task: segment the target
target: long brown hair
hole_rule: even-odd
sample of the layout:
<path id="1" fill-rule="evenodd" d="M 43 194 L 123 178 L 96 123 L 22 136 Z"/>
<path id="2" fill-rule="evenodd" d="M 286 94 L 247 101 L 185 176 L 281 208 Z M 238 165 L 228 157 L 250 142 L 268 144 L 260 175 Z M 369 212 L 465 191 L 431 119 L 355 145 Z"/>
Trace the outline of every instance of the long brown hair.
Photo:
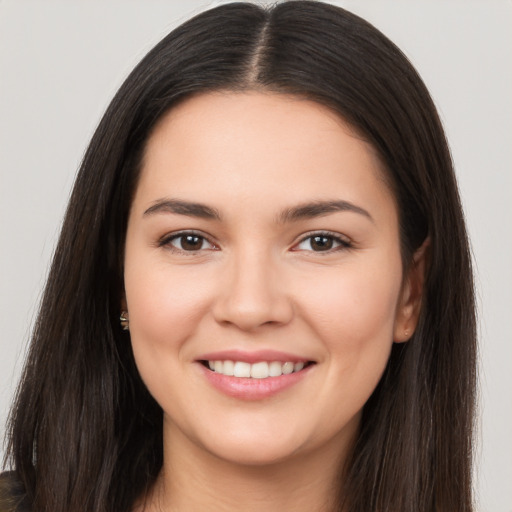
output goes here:
<path id="1" fill-rule="evenodd" d="M 165 112 L 190 95 L 215 90 L 263 90 L 302 96 L 332 108 L 374 146 L 385 166 L 399 209 L 403 263 L 406 269 L 416 248 L 430 236 L 429 264 L 418 328 L 410 342 L 394 346 L 384 375 L 364 409 L 360 435 L 340 486 L 340 495 L 351 512 L 471 512 L 471 444 L 474 407 L 476 352 L 475 315 L 470 252 L 450 154 L 436 109 L 420 77 L 399 49 L 372 25 L 343 9 L 313 1 L 290 1 L 267 9 L 248 3 L 228 4 L 202 13 L 171 32 L 133 70 L 109 106 L 85 154 L 68 207 L 34 331 L 30 349 L 11 414 L 8 432 L 8 461 L 21 498 L 35 512 L 117 512 L 130 510 L 135 500 L 152 486 L 162 465 L 162 411 L 143 385 L 135 365 L 128 337 L 119 329 L 119 307 L 123 284 L 122 258 L 128 212 L 137 181 L 142 152 L 153 127 Z"/>

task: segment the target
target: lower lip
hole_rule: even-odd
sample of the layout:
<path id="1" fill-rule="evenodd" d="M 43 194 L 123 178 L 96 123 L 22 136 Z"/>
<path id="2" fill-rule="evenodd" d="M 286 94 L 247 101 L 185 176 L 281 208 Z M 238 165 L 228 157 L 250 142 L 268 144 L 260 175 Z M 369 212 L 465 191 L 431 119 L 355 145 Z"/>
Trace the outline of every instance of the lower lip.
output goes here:
<path id="1" fill-rule="evenodd" d="M 201 364 L 199 365 L 204 375 L 212 386 L 224 394 L 228 396 L 243 400 L 260 400 L 271 397 L 287 389 L 300 382 L 310 371 L 314 365 L 309 365 L 301 371 L 277 377 L 270 377 L 262 379 L 233 377 L 234 376 L 228 376 L 209 370 Z"/>

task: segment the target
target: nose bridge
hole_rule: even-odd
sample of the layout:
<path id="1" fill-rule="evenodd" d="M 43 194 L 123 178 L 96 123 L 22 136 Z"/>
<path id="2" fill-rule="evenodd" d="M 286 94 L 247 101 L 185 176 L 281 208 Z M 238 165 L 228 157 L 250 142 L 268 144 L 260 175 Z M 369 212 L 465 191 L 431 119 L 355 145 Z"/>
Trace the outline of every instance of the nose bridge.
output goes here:
<path id="1" fill-rule="evenodd" d="M 269 324 L 284 324 L 289 322 L 293 314 L 293 307 L 284 287 L 282 271 L 277 258 L 267 249 L 251 244 L 233 252 L 225 266 L 222 287 L 216 306 L 216 316 L 218 321 L 233 324 L 244 330 L 252 330 L 262 325 Z"/>

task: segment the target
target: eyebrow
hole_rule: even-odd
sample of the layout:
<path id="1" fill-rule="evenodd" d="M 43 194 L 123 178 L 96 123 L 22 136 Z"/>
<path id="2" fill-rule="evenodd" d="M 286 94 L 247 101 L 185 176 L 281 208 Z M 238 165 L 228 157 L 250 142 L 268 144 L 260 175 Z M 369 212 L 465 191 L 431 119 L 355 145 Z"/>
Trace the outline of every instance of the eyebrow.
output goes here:
<path id="1" fill-rule="evenodd" d="M 284 223 L 300 220 L 324 216 L 332 213 L 341 212 L 353 212 L 365 216 L 374 223 L 374 220 L 368 211 L 350 202 L 342 200 L 329 200 L 327 201 L 317 201 L 301 204 L 292 208 L 285 209 L 279 216 L 279 222 Z"/>
<path id="2" fill-rule="evenodd" d="M 324 216 L 332 213 L 341 212 L 353 212 L 364 216 L 373 222 L 375 222 L 368 211 L 354 204 L 344 200 L 329 200 L 325 201 L 316 201 L 300 204 L 294 207 L 287 208 L 278 215 L 277 220 L 280 223 L 287 223 L 300 220 Z M 165 198 L 158 200 L 144 212 L 144 216 L 159 213 L 170 213 L 212 220 L 222 221 L 221 216 L 218 210 L 205 204 L 169 198 Z"/>
<path id="3" fill-rule="evenodd" d="M 155 203 L 144 212 L 144 216 L 164 212 L 177 214 L 206 219 L 217 220 L 221 220 L 220 213 L 216 209 L 200 203 L 191 202 L 175 199 L 170 199 L 166 198 L 155 201 Z"/>

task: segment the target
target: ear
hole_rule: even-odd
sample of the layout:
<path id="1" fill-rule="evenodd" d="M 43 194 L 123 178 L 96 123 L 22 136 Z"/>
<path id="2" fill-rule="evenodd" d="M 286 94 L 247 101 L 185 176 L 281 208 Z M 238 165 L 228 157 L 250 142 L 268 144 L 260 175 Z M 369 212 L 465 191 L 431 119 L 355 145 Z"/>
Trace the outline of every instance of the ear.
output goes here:
<path id="1" fill-rule="evenodd" d="M 426 272 L 428 265 L 428 257 L 431 239 L 427 238 L 414 254 L 408 270 L 404 278 L 395 316 L 394 334 L 393 338 L 396 343 L 400 343 L 408 341 L 415 331 L 420 313 L 423 290 Z"/>

